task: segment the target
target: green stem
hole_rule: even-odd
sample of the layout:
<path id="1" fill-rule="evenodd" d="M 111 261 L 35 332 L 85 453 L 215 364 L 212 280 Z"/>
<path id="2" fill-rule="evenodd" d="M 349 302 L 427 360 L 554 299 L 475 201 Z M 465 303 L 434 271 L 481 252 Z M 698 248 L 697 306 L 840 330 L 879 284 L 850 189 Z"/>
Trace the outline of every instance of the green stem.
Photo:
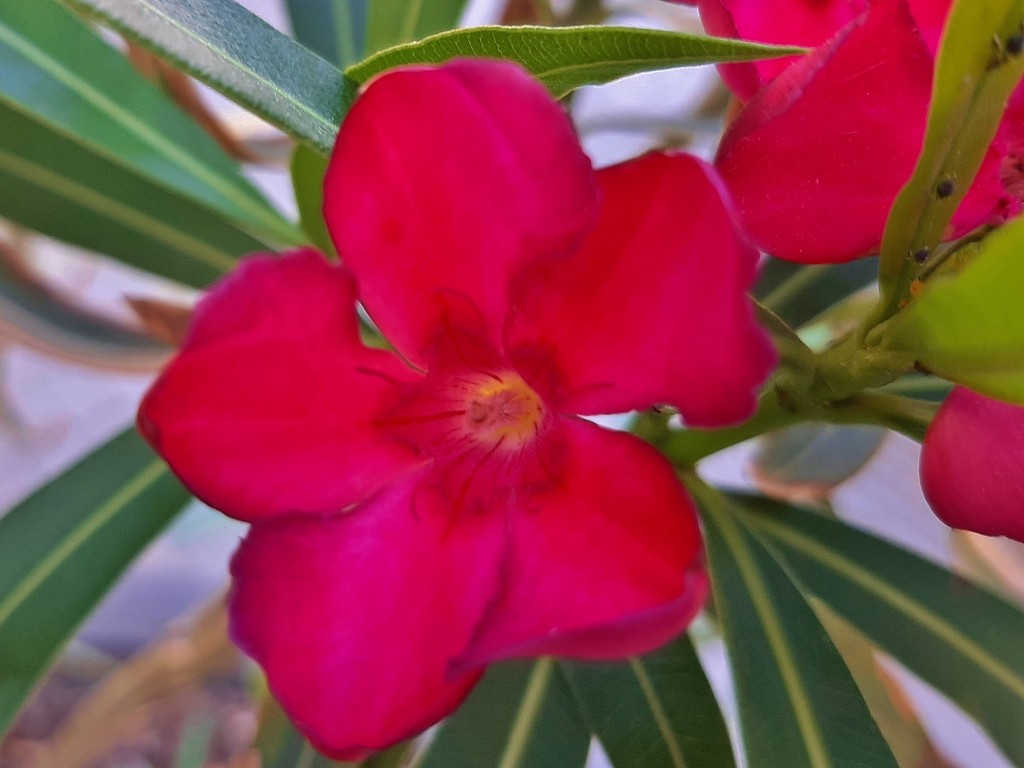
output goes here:
<path id="1" fill-rule="evenodd" d="M 835 424 L 863 424 L 881 426 L 901 433 L 918 441 L 922 440 L 938 406 L 935 404 L 881 392 L 862 392 L 839 402 L 826 404 L 810 410 L 793 411 L 782 402 L 778 391 L 772 388 L 762 396 L 757 414 L 738 427 L 710 431 L 689 429 L 667 433 L 657 444 L 667 458 L 676 466 L 684 469 L 692 467 L 700 460 L 720 451 L 772 431 L 805 422 L 816 421 Z"/>

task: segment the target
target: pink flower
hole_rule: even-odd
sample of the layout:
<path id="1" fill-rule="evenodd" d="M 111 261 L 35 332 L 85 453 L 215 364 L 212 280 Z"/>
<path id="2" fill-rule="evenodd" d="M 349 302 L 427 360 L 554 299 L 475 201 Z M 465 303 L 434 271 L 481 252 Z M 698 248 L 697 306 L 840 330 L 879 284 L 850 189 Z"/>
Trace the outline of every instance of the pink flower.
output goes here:
<path id="1" fill-rule="evenodd" d="M 742 224 L 756 244 L 774 256 L 809 264 L 847 261 L 877 252 L 890 206 L 913 171 L 923 141 L 934 67 L 933 53 L 947 0 L 916 0 L 914 14 L 927 21 L 928 41 L 924 39 L 906 0 L 875 0 L 867 12 L 860 14 L 819 47 L 781 71 L 751 99 L 724 136 L 715 162 L 736 202 Z M 1019 212 L 1024 194 L 1024 136 L 1021 131 L 1024 91 L 1018 91 L 971 189 L 955 216 L 950 235 L 960 234 L 986 223 L 1000 223 Z M 781 37 L 782 17 L 771 17 L 774 26 L 766 27 L 767 16 L 755 14 L 745 3 L 731 2 L 734 14 L 745 11 L 736 29 L 754 25 L 768 37 Z M 746 70 L 745 83 L 768 80 L 767 69 Z M 826 9 L 839 10 L 840 4 L 816 4 L 815 18 Z M 708 7 L 724 7 L 724 0 L 710 0 Z"/>
<path id="2" fill-rule="evenodd" d="M 921 460 L 921 482 L 926 497 L 935 514 L 949 526 L 992 536 L 1002 535 L 1024 542 L 1024 407 L 994 400 L 960 387 L 953 390 L 939 410 L 925 437 Z"/>
<path id="3" fill-rule="evenodd" d="M 394 71 L 375 80 L 358 99 L 341 129 L 325 183 L 325 214 L 344 265 L 330 264 L 313 251 L 249 258 L 200 303 L 184 347 L 146 397 L 139 414 L 140 429 L 198 497 L 253 526 L 232 562 L 231 634 L 262 665 L 274 693 L 302 731 L 325 753 L 352 760 L 415 734 L 455 709 L 491 661 L 550 654 L 593 660 L 623 657 L 653 649 L 683 630 L 703 602 L 706 586 L 695 510 L 666 459 L 634 436 L 608 431 L 578 417 L 673 403 L 692 424 L 715 425 L 744 420 L 775 357 L 744 293 L 755 278 L 757 254 L 738 236 L 731 209 L 711 168 L 689 155 L 655 154 L 594 173 L 565 115 L 541 87 L 513 64 L 470 60 Z M 360 343 L 355 306 L 357 298 L 398 352 L 369 349 Z"/>
<path id="4" fill-rule="evenodd" d="M 862 14 L 869 6 L 868 0 L 775 0 L 769 4 L 762 0 L 698 0 L 689 4 L 697 4 L 707 34 L 772 44 L 817 47 L 825 43 L 845 26 Z M 720 65 L 723 78 L 736 95 L 746 101 L 797 59 L 783 58 L 757 62 Z M 932 52 L 936 51 L 951 0 L 909 0 L 909 7 L 918 28 Z"/>

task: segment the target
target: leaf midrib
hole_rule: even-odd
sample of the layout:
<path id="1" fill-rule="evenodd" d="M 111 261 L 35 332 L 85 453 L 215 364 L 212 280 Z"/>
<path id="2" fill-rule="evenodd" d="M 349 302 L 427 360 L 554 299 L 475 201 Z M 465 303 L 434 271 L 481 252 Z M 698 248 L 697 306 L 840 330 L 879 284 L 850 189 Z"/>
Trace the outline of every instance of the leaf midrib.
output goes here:
<path id="1" fill-rule="evenodd" d="M 221 272 L 228 271 L 236 265 L 236 260 L 229 254 L 213 247 L 141 211 L 132 208 L 116 200 L 24 158 L 0 150 L 0 169 L 5 170 L 21 178 L 27 183 L 46 189 L 102 216 L 108 217 L 184 253 L 189 254 L 197 260 Z"/>
<path id="2" fill-rule="evenodd" d="M 91 536 L 168 472 L 163 462 L 157 459 L 148 464 L 73 529 L 60 541 L 48 551 L 47 555 L 38 561 L 0 602 L 0 629 L 10 618 L 42 583 L 54 573 L 60 565 L 74 554 Z"/>
<path id="3" fill-rule="evenodd" d="M 1008 689 L 1019 699 L 1024 700 L 1024 679 L 1002 663 L 925 606 L 904 593 L 889 589 L 890 585 L 835 551 L 785 526 L 757 518 L 753 518 L 750 525 L 763 529 L 770 536 L 779 539 L 828 567 L 843 574 L 928 629 L 951 645 Z"/>
<path id="4" fill-rule="evenodd" d="M 27 59 L 96 108 L 129 133 L 133 134 L 160 154 L 185 168 L 195 177 L 203 181 L 261 222 L 269 231 L 289 242 L 295 238 L 295 233 L 284 220 L 280 219 L 218 174 L 210 173 L 207 166 L 124 109 L 117 103 L 68 70 L 58 61 L 20 35 L 7 25 L 0 24 L 0 42 L 5 42 Z M 110 158 L 123 165 L 123 159 L 111 152 Z"/>
<path id="5" fill-rule="evenodd" d="M 831 764 L 823 739 L 815 725 L 814 715 L 808 703 L 807 693 L 801 681 L 798 668 L 786 641 L 785 632 L 781 626 L 760 570 L 753 557 L 736 528 L 738 524 L 731 519 L 728 511 L 719 509 L 714 514 L 720 530 L 735 559 L 740 574 L 747 586 L 751 601 L 759 617 L 773 655 L 777 661 L 780 674 L 794 713 L 808 758 L 813 768 L 830 768 Z"/>

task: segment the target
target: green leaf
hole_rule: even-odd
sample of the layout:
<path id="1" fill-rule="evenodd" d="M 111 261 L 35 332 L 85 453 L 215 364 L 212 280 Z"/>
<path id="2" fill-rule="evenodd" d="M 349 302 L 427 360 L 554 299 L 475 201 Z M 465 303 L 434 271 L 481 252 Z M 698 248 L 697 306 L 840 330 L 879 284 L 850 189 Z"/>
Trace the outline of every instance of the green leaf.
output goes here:
<path id="1" fill-rule="evenodd" d="M 207 207 L 157 183 L 133 167 L 122 165 L 76 140 L 0 103 L 0 190 L 0 215 L 39 232 L 108 255 L 136 267 L 200 288 L 230 269 L 240 254 L 267 249 L 265 244 L 230 224 Z"/>
<path id="2" fill-rule="evenodd" d="M 466 0 L 374 0 L 370 7 L 368 37 L 368 52 L 375 53 L 400 44 L 422 39 L 433 34 L 453 29 L 458 25 Z"/>
<path id="3" fill-rule="evenodd" d="M 1024 0 L 958 0 L 950 11 L 939 52 L 923 150 L 912 176 L 897 198 L 886 223 L 881 252 L 880 279 L 883 319 L 896 311 L 917 268 L 912 256 L 923 248 L 934 249 L 971 184 L 1000 123 L 1006 102 L 1024 73 L 1024 57 L 999 51 L 1003 41 L 1020 32 L 1024 16 Z M 946 196 L 937 195 L 938 184 L 952 181 L 953 193 Z"/>
<path id="4" fill-rule="evenodd" d="M 221 230 L 229 223 L 266 242 L 293 243 L 300 239 L 297 230 L 270 207 L 213 140 L 129 64 L 127 60 L 54 0 L 0 0 L 0 106 L 5 107 L 4 122 L 16 111 L 23 117 L 22 124 L 33 124 L 64 139 L 67 147 L 77 146 L 76 152 L 94 155 L 129 174 L 192 203 L 197 210 L 206 209 L 205 218 L 219 218 Z M 50 157 L 49 167 L 57 165 L 63 158 Z M 6 140 L 0 147 L 10 153 Z M 4 126 L 7 135 L 16 129 Z"/>
<path id="5" fill-rule="evenodd" d="M 951 390 L 952 386 L 948 381 L 929 375 L 915 373 L 903 377 L 892 383 L 881 388 L 881 391 L 925 401 L 939 403 L 943 401 Z"/>
<path id="6" fill-rule="evenodd" d="M 875 329 L 881 344 L 913 355 L 920 366 L 945 378 L 997 398 L 1024 403 L 1024 325 L 1020 321 L 1021 302 L 1024 297 L 1024 218 L 1017 218 L 981 242 L 978 254 L 959 272 L 937 274 L 929 280 L 923 293 L 888 323 Z"/>
<path id="7" fill-rule="evenodd" d="M 735 762 L 729 737 L 717 702 L 689 637 L 684 635 L 659 651 L 621 663 L 593 664 L 562 662 L 562 668 L 591 726 L 615 768 L 734 768 Z"/>
<path id="8" fill-rule="evenodd" d="M 276 30 L 232 0 L 65 0 L 69 5 L 115 29 L 122 34 L 174 62 L 180 68 L 297 139 L 326 154 L 330 151 L 341 120 L 355 95 L 355 86 L 334 67 L 291 38 Z M 7 3 L 18 3 L 22 0 L 0 0 Z"/>
<path id="9" fill-rule="evenodd" d="M 560 97 L 581 86 L 604 83 L 644 71 L 719 62 L 750 61 L 802 53 L 804 49 L 769 46 L 728 39 L 657 30 L 607 26 L 557 27 L 479 27 L 440 33 L 424 40 L 383 51 L 346 70 L 346 74 L 361 83 L 381 72 L 397 66 L 420 63 L 438 63 L 465 56 L 509 59 L 519 63 L 541 80 L 552 93 Z"/>
<path id="10" fill-rule="evenodd" d="M 807 266 L 771 258 L 765 262 L 754 296 L 765 306 L 795 328 L 804 325 L 831 307 L 874 282 L 877 276 L 877 259 L 865 258 L 842 264 Z"/>
<path id="11" fill-rule="evenodd" d="M 73 632 L 139 552 L 169 523 L 190 497 L 134 431 L 128 429 L 0 518 L 0 675 L 0 733 L 6 731 L 26 697 Z"/>
<path id="12" fill-rule="evenodd" d="M 1024 766 L 1024 729 L 1020 728 L 1024 706 L 1024 612 L 986 590 L 896 546 L 842 524 L 793 507 L 757 498 L 746 498 L 742 519 L 777 552 L 806 589 L 916 674 L 950 698 L 981 725 L 1014 763 Z"/>
<path id="13" fill-rule="evenodd" d="M 312 243 L 325 253 L 336 256 L 336 252 L 323 215 L 323 191 L 324 177 L 327 167 L 327 159 L 307 147 L 301 145 L 296 148 L 291 161 L 291 175 L 302 227 Z"/>
<path id="14" fill-rule="evenodd" d="M 268 696 L 263 702 L 258 733 L 254 745 L 259 752 L 261 768 L 344 768 L 353 764 L 333 761 L 318 752 L 295 727 L 276 701 Z"/>
<path id="15" fill-rule="evenodd" d="M 590 733 L 583 722 L 568 686 L 551 658 L 531 663 L 508 663 L 491 666 L 482 682 L 455 714 L 443 723 L 423 757 L 418 762 L 419 768 L 583 768 L 588 754 Z"/>
<path id="16" fill-rule="evenodd" d="M 759 442 L 752 464 L 752 472 L 757 483 L 764 488 L 785 489 L 818 498 L 825 498 L 838 486 L 860 471 L 880 448 L 888 433 L 886 429 L 872 426 L 805 423 L 765 435 Z"/>
<path id="17" fill-rule="evenodd" d="M 368 0 L 287 0 L 287 7 L 296 39 L 324 59 L 341 68 L 356 62 L 364 55 L 368 10 L 367 6 Z"/>
<path id="18" fill-rule="evenodd" d="M 719 493 L 694 483 L 701 504 L 715 601 L 734 675 L 744 741 L 750 768 L 817 768 L 898 767 L 846 666 L 803 596 L 771 554 L 744 528 Z"/>

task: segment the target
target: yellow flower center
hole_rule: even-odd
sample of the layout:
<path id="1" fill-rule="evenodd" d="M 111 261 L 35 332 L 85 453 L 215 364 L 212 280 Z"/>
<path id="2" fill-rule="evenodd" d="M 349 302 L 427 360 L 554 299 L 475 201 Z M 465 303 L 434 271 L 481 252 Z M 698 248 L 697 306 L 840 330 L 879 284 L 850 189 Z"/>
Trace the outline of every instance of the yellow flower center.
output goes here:
<path id="1" fill-rule="evenodd" d="M 468 390 L 464 424 L 480 441 L 517 447 L 536 436 L 542 424 L 545 411 L 541 398 L 516 372 L 508 371 L 498 375 L 492 375 L 482 379 Z"/>

